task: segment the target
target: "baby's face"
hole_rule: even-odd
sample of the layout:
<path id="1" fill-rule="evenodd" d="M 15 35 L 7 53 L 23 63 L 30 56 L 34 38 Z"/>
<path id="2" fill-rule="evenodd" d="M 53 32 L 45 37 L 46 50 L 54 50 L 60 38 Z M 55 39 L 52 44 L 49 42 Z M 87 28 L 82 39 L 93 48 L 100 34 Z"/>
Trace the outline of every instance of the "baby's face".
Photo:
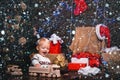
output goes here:
<path id="1" fill-rule="evenodd" d="M 51 45 L 47 42 L 43 42 L 42 44 L 38 45 L 38 51 L 42 56 L 46 56 L 44 55 L 48 54 L 50 46 Z"/>

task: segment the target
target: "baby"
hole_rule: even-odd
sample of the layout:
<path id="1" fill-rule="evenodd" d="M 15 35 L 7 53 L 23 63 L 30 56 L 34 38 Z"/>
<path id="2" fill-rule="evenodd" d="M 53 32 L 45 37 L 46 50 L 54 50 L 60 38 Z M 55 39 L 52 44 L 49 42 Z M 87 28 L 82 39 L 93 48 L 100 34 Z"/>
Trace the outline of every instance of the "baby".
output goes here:
<path id="1" fill-rule="evenodd" d="M 50 41 L 46 38 L 41 38 L 37 41 L 37 45 L 36 48 L 38 52 L 38 53 L 33 55 L 32 60 L 32 65 L 36 67 L 43 67 L 41 68 L 46 67 L 51 64 L 51 63 L 50 59 L 45 56 L 48 54 L 50 46 Z"/>

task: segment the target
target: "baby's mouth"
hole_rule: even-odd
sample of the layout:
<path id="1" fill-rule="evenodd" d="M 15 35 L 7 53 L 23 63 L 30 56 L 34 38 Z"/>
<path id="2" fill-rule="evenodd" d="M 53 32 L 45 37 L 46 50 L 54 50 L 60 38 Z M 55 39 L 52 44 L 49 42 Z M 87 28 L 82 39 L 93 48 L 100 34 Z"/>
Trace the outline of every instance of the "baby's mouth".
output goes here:
<path id="1" fill-rule="evenodd" d="M 45 54 L 47 54 L 47 52 L 42 52 Z"/>

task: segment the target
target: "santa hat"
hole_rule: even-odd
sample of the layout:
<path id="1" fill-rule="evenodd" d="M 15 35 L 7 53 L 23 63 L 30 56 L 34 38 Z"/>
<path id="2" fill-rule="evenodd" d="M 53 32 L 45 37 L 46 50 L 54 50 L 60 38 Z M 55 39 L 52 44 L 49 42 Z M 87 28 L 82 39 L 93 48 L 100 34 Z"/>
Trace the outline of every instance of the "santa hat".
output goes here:
<path id="1" fill-rule="evenodd" d="M 110 31 L 108 27 L 106 25 L 102 24 L 98 24 L 97 26 L 96 24 L 96 34 L 98 38 L 98 39 L 102 40 L 107 39 L 107 46 L 109 49 L 110 45 Z"/>

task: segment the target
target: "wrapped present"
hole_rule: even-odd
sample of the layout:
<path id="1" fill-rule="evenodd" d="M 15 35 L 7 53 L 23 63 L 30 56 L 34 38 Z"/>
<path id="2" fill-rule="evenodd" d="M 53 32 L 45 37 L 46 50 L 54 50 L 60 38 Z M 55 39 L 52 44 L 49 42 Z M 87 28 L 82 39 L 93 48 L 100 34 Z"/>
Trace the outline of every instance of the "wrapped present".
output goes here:
<path id="1" fill-rule="evenodd" d="M 79 56 L 78 58 L 78 55 L 73 55 L 71 58 L 71 63 L 68 63 L 68 69 L 71 70 L 78 70 L 85 67 L 89 65 L 89 59 L 87 57 Z"/>
<path id="2" fill-rule="evenodd" d="M 81 58 L 79 59 L 75 57 L 72 57 L 71 59 L 71 63 L 83 63 L 87 65 L 88 67 L 89 63 L 89 59 L 87 58 Z"/>
<path id="3" fill-rule="evenodd" d="M 99 67 L 101 62 L 100 59 L 101 58 L 100 54 L 96 53 L 92 54 L 94 53 L 84 52 L 80 52 L 82 53 L 79 53 L 72 55 L 71 62 L 78 63 L 78 62 L 81 63 L 86 63 L 87 65 L 88 67 L 88 65 L 92 67 Z"/>
<path id="4" fill-rule="evenodd" d="M 57 54 L 61 53 L 61 43 L 60 45 L 59 41 L 55 44 L 54 45 L 52 40 L 50 43 L 50 48 L 49 53 L 52 54 Z"/>
<path id="5" fill-rule="evenodd" d="M 50 40 L 50 48 L 49 53 L 52 54 L 57 54 L 61 53 L 61 45 L 63 42 L 63 41 L 60 37 L 55 34 L 52 34 L 49 40 Z"/>
<path id="6" fill-rule="evenodd" d="M 85 63 L 68 63 L 68 70 L 78 70 L 87 66 L 87 64 Z"/>

